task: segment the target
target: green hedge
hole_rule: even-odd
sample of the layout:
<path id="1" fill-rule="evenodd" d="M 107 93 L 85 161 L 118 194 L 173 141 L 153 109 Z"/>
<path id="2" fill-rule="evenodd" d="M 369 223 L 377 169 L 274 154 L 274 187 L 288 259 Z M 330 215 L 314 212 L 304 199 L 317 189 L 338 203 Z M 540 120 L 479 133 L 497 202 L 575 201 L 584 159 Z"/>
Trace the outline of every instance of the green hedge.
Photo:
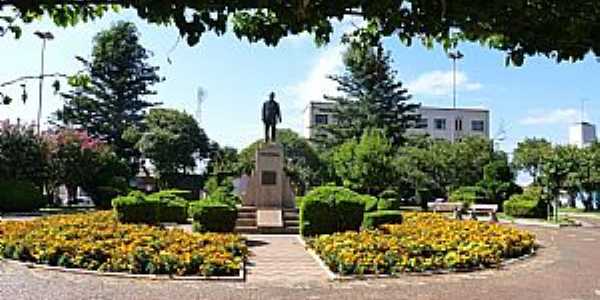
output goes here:
<path id="1" fill-rule="evenodd" d="M 205 200 L 197 201 L 190 204 L 189 212 L 193 220 L 193 231 L 200 232 L 234 232 L 237 216 L 237 209 L 233 206 L 213 200 L 207 199 Z"/>
<path id="2" fill-rule="evenodd" d="M 128 196 L 121 196 L 112 200 L 112 205 L 115 211 L 118 220 L 123 223 L 140 223 L 155 224 L 160 222 L 159 215 L 159 209 L 160 201 L 156 199 L 149 199 L 144 197 Z"/>
<path id="3" fill-rule="evenodd" d="M 190 197 L 192 191 L 173 189 L 169 189 L 167 190 L 162 190 L 149 195 L 149 197 L 160 198 L 158 199 L 169 200 L 175 200 L 180 199 L 184 200 Z"/>
<path id="4" fill-rule="evenodd" d="M 300 211 L 300 231 L 302 235 L 307 236 L 322 234 L 330 234 L 336 232 L 341 232 L 350 230 L 359 231 L 363 219 L 366 201 L 371 199 L 343 187 L 338 187 L 324 186 L 316 188 L 310 192 L 304 197 Z"/>
<path id="5" fill-rule="evenodd" d="M 159 205 L 159 219 L 163 222 L 173 222 L 181 224 L 187 222 L 188 212 L 188 201 L 180 199 L 176 199 L 165 202 L 161 201 L 161 205 Z"/>
<path id="6" fill-rule="evenodd" d="M 402 216 L 401 211 L 395 210 L 384 210 L 380 211 L 368 213 L 365 213 L 363 221 L 362 227 L 366 229 L 375 229 L 384 224 L 401 224 L 403 219 Z"/>
<path id="7" fill-rule="evenodd" d="M 542 199 L 540 188 L 534 187 L 525 190 L 523 194 L 512 195 L 508 200 L 504 202 L 503 206 L 505 214 L 515 217 L 532 218 L 547 218 L 547 210 L 546 203 Z"/>
<path id="8" fill-rule="evenodd" d="M 383 199 L 379 199 L 377 206 L 377 210 L 381 211 L 384 210 L 399 210 L 401 206 L 401 203 L 399 199 L 391 198 L 381 198 Z"/>
<path id="9" fill-rule="evenodd" d="M 138 191 L 130 193 L 128 196 L 123 196 L 113 199 L 112 204 L 116 212 L 117 217 L 120 222 L 127 223 L 144 223 L 153 224 L 161 222 L 170 222 L 183 223 L 187 222 L 188 210 L 188 202 L 176 196 L 167 193 L 159 194 L 152 194 L 147 196 Z"/>
<path id="10" fill-rule="evenodd" d="M 31 182 L 10 180 L 5 181 L 3 180 L 0 184 L 0 212 L 29 212 L 34 211 L 42 207 L 46 204 L 42 194 L 41 189 Z"/>
<path id="11" fill-rule="evenodd" d="M 362 195 L 362 198 L 365 204 L 365 212 L 373 212 L 378 210 L 378 207 L 379 199 L 373 196 L 367 195 Z"/>

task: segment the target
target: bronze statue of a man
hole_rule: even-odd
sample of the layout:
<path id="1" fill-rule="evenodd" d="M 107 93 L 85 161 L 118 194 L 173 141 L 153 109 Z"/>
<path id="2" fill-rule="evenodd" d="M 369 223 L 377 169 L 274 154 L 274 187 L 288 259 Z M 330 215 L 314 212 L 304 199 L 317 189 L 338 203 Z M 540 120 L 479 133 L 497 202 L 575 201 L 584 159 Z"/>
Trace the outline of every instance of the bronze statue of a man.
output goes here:
<path id="1" fill-rule="evenodd" d="M 269 100 L 265 101 L 262 108 L 262 120 L 264 124 L 265 132 L 265 142 L 276 142 L 276 124 L 282 121 L 279 105 L 275 100 L 275 93 L 271 92 L 269 96 Z"/>

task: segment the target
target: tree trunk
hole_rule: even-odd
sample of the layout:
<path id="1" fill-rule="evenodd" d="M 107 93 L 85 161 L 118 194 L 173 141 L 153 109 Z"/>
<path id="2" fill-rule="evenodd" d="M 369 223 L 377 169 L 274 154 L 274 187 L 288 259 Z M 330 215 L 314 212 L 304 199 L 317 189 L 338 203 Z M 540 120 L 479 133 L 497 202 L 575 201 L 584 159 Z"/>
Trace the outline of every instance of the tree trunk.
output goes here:
<path id="1" fill-rule="evenodd" d="M 68 185 L 66 186 L 67 190 L 68 205 L 74 204 L 76 199 L 77 189 L 77 185 L 73 186 L 74 185 Z"/>
<path id="2" fill-rule="evenodd" d="M 592 210 L 592 192 L 588 192 L 586 198 L 585 196 L 584 206 L 584 210 L 587 212 Z"/>
<path id="3" fill-rule="evenodd" d="M 568 206 L 572 208 L 575 208 L 576 206 L 576 194 L 570 193 L 568 193 L 568 198 L 569 196 L 568 202 Z"/>

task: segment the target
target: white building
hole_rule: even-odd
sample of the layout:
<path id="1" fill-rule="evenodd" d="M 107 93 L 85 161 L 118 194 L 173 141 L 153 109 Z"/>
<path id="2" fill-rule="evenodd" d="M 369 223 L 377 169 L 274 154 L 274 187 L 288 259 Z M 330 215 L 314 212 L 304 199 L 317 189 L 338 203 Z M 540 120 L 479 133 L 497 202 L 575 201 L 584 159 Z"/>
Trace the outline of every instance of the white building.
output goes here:
<path id="1" fill-rule="evenodd" d="M 574 124 L 569 127 L 569 144 L 574 145 L 581 148 L 587 146 L 596 141 L 596 130 L 595 125 L 587 122 L 579 122 Z"/>
<path id="2" fill-rule="evenodd" d="M 426 134 L 432 137 L 445 139 L 451 141 L 457 140 L 469 136 L 480 136 L 485 138 L 489 138 L 489 111 L 484 109 L 464 108 L 446 108 L 422 106 L 418 109 L 416 113 L 421 115 L 421 119 L 418 123 L 419 128 L 409 129 L 408 132 L 414 134 Z M 334 124 L 336 121 L 333 110 L 335 103 L 331 102 L 312 102 L 305 108 L 304 115 L 304 136 L 307 138 L 314 138 L 318 130 L 318 125 Z"/>

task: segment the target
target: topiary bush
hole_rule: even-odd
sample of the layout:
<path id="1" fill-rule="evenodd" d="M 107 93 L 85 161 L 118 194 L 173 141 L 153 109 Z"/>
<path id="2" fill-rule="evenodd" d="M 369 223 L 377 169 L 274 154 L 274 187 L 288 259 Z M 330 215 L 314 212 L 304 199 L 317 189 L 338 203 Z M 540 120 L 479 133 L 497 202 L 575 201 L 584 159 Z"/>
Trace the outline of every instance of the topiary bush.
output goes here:
<path id="1" fill-rule="evenodd" d="M 166 193 L 158 193 L 147 195 L 138 191 L 134 191 L 125 196 L 118 197 L 112 200 L 112 205 L 116 212 L 117 218 L 120 222 L 127 223 L 142 223 L 153 224 L 161 222 L 167 222 L 186 223 L 188 214 L 188 202 L 172 194 Z"/>
<path id="2" fill-rule="evenodd" d="M 377 210 L 381 211 L 384 210 L 399 210 L 401 206 L 401 203 L 399 199 L 390 198 L 386 199 L 382 198 L 377 203 Z"/>
<path id="3" fill-rule="evenodd" d="M 155 224 L 160 222 L 159 213 L 160 200 L 153 198 L 141 197 L 138 195 L 129 195 L 127 196 L 120 196 L 112 200 L 112 205 L 116 213 L 118 221 L 124 223 L 138 223 Z"/>
<path id="4" fill-rule="evenodd" d="M 393 190 L 385 190 L 379 194 L 379 200 L 377 203 L 377 210 L 399 210 L 401 205 L 401 200 L 400 202 L 399 196 L 397 192 Z"/>
<path id="5" fill-rule="evenodd" d="M 40 188 L 31 182 L 11 180 L 2 180 L 0 183 L 0 212 L 29 212 L 34 211 L 44 206 L 45 202 Z"/>
<path id="6" fill-rule="evenodd" d="M 167 190 L 162 190 L 149 195 L 151 197 L 153 197 L 166 200 L 171 200 L 180 199 L 184 200 L 191 195 L 191 191 L 174 189 L 165 189 Z"/>
<path id="7" fill-rule="evenodd" d="M 241 199 L 237 196 L 233 194 L 229 188 L 225 187 L 220 187 L 216 189 L 210 194 L 209 198 L 213 201 L 225 204 L 232 206 L 236 206 L 236 205 L 241 203 Z"/>
<path id="8" fill-rule="evenodd" d="M 509 200 L 505 201 L 503 205 L 504 211 L 507 215 L 515 217 L 532 218 L 547 218 L 547 210 L 545 201 L 542 200 L 542 195 L 541 188 L 537 187 L 527 188 L 522 194 L 517 194 L 510 197 Z"/>
<path id="9" fill-rule="evenodd" d="M 233 206 L 213 200 L 208 199 L 190 203 L 189 213 L 193 220 L 193 231 L 198 232 L 234 232 L 237 216 L 237 209 Z"/>
<path id="10" fill-rule="evenodd" d="M 187 223 L 188 211 L 188 201 L 181 199 L 176 199 L 168 201 L 165 202 L 161 201 L 158 210 L 159 218 L 161 222 L 172 222 L 182 224 Z"/>
<path id="11" fill-rule="evenodd" d="M 365 203 L 365 212 L 373 212 L 378 210 L 378 205 L 379 199 L 373 196 L 367 195 L 362 195 L 363 202 Z"/>
<path id="12" fill-rule="evenodd" d="M 395 210 L 383 210 L 374 212 L 365 213 L 362 225 L 362 228 L 367 229 L 375 229 L 384 224 L 401 224 L 403 219 L 402 216 L 401 211 Z"/>
<path id="13" fill-rule="evenodd" d="M 316 188 L 310 192 L 304 197 L 300 211 L 300 231 L 302 235 L 308 236 L 353 230 L 355 231 L 359 230 L 363 219 L 366 201 L 373 200 L 346 188 L 340 187 L 323 186 Z"/>

